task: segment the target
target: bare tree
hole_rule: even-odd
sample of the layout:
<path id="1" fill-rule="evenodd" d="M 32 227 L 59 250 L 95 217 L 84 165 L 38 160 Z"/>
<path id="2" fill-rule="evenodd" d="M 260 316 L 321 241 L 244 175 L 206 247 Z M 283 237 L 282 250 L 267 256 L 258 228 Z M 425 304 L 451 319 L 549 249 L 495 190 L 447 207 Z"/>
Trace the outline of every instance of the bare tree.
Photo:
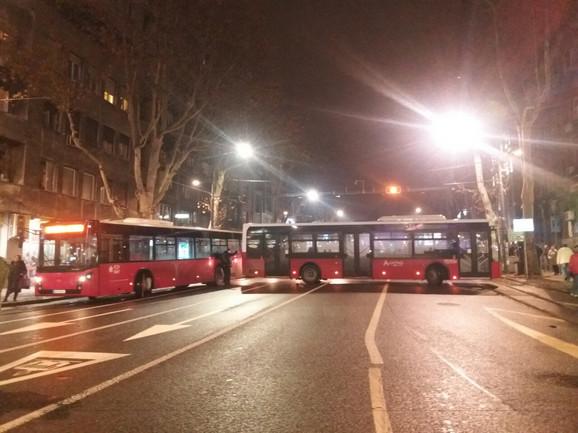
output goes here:
<path id="1" fill-rule="evenodd" d="M 239 101 L 229 101 L 223 93 L 227 91 L 226 80 L 244 79 L 242 74 L 230 72 L 243 66 L 242 54 L 247 48 L 244 29 L 250 18 L 244 15 L 242 4 L 230 8 L 223 3 L 206 0 L 129 0 L 121 2 L 113 0 L 60 0 L 52 3 L 65 17 L 81 31 L 90 35 L 103 54 L 100 73 L 115 79 L 123 85 L 111 98 L 126 109 L 131 141 L 131 162 L 139 216 L 154 219 L 160 204 L 184 162 L 198 152 L 206 151 L 210 144 L 207 140 L 206 120 L 223 108 L 218 104 L 231 104 Z M 98 167 L 108 200 L 120 217 L 126 213 L 114 198 L 104 165 L 97 154 L 88 149 L 82 140 L 74 113 L 82 110 L 87 91 L 81 81 L 71 82 L 66 49 L 37 38 L 24 55 L 20 46 L 13 57 L 12 69 L 28 83 L 30 94 L 48 97 L 66 114 L 69 120 L 72 144 L 86 155 Z"/>
<path id="2" fill-rule="evenodd" d="M 495 64 L 498 78 L 506 103 L 509 115 L 515 131 L 518 144 L 522 152 L 521 164 L 522 186 L 521 197 L 523 218 L 534 218 L 535 198 L 535 180 L 533 150 L 530 139 L 535 125 L 551 95 L 552 85 L 552 39 L 550 5 L 541 1 L 522 2 L 520 8 L 507 9 L 514 5 L 498 0 L 484 0 L 491 14 Z M 529 275 L 539 271 L 533 233 L 525 233 L 525 254 L 527 258 L 526 270 Z M 513 18 L 513 14 L 526 16 L 524 27 L 516 20 L 517 26 L 506 29 L 506 23 Z M 509 65 L 505 59 L 507 48 L 511 54 L 515 50 L 522 52 L 528 51 L 530 56 L 519 58 L 514 56 L 508 57 Z M 525 51 L 517 44 L 512 35 L 525 38 L 531 42 Z M 558 4 L 560 10 L 565 9 Z M 520 80 L 521 74 L 524 79 Z"/>

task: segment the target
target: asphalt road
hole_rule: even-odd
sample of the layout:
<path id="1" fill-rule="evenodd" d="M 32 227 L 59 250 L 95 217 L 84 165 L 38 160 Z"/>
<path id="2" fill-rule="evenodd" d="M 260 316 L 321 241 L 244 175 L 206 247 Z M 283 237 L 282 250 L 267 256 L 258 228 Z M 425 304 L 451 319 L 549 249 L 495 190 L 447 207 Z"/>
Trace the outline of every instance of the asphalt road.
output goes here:
<path id="1" fill-rule="evenodd" d="M 432 292 L 420 284 L 341 281 L 305 287 L 288 280 L 246 280 L 241 287 L 217 291 L 202 287 L 156 295 L 148 299 L 103 300 L 92 304 L 84 300 L 4 309 L 0 314 L 0 431 L 56 433 L 129 432 L 260 432 L 497 433 L 578 433 L 578 327 L 499 295 L 487 284 L 453 284 Z"/>

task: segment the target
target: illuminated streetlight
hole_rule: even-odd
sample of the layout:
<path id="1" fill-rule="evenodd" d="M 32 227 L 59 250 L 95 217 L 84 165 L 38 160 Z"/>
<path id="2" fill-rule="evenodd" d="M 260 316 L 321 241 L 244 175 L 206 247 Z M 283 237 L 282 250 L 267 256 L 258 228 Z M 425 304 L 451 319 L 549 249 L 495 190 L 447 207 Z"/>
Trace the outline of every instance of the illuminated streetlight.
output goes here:
<path id="1" fill-rule="evenodd" d="M 345 215 L 344 211 L 342 209 L 338 209 L 337 211 L 336 209 L 336 216 L 339 218 L 343 218 Z"/>
<path id="2" fill-rule="evenodd" d="M 474 148 L 479 148 L 483 143 L 483 128 L 481 122 L 476 118 L 468 114 L 461 112 L 451 112 L 433 118 L 430 127 L 430 131 L 433 138 L 439 146 L 451 151 L 464 151 Z"/>
<path id="3" fill-rule="evenodd" d="M 195 187 L 199 187 L 201 184 L 200 180 L 196 179 L 193 179 L 192 181 L 192 185 Z"/>
<path id="4" fill-rule="evenodd" d="M 422 209 L 421 207 L 416 207 L 415 212 L 417 214 L 421 214 L 423 210 Z"/>
<path id="5" fill-rule="evenodd" d="M 289 213 L 286 209 L 284 212 L 283 210 L 283 216 L 287 217 Z"/>
<path id="6" fill-rule="evenodd" d="M 511 152 L 513 156 L 521 157 L 523 154 L 523 152 L 521 148 L 516 148 Z"/>
<path id="7" fill-rule="evenodd" d="M 310 189 L 305 194 L 309 202 L 315 202 L 319 201 L 320 196 L 318 191 L 314 189 Z"/>
<path id="8" fill-rule="evenodd" d="M 241 141 L 243 142 L 237 142 L 235 145 L 235 151 L 237 155 L 238 156 L 243 159 L 249 159 L 254 156 L 254 150 L 251 144 L 247 142 Z"/>
<path id="9" fill-rule="evenodd" d="M 387 185 L 385 190 L 386 194 L 393 195 L 397 195 L 401 194 L 401 187 L 397 185 Z"/>

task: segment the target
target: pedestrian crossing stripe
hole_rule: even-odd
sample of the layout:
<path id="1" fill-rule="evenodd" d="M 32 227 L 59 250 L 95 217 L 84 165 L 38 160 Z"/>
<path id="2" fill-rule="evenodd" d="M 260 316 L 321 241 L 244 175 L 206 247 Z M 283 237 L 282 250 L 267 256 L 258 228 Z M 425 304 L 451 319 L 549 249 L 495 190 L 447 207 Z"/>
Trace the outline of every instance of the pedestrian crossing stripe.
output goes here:
<path id="1" fill-rule="evenodd" d="M 46 351 L 40 351 L 0 367 L 0 386 L 6 385 L 66 371 L 128 356 L 130 354 L 101 353 L 97 352 Z"/>

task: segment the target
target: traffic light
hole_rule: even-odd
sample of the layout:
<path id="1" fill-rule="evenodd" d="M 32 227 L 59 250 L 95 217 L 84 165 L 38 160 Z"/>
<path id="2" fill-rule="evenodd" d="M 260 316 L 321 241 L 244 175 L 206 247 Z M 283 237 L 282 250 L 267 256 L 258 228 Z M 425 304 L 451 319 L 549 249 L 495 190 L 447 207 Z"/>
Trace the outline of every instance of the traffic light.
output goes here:
<path id="1" fill-rule="evenodd" d="M 387 185 L 385 190 L 386 194 L 391 195 L 397 195 L 401 194 L 401 187 L 398 185 Z"/>

